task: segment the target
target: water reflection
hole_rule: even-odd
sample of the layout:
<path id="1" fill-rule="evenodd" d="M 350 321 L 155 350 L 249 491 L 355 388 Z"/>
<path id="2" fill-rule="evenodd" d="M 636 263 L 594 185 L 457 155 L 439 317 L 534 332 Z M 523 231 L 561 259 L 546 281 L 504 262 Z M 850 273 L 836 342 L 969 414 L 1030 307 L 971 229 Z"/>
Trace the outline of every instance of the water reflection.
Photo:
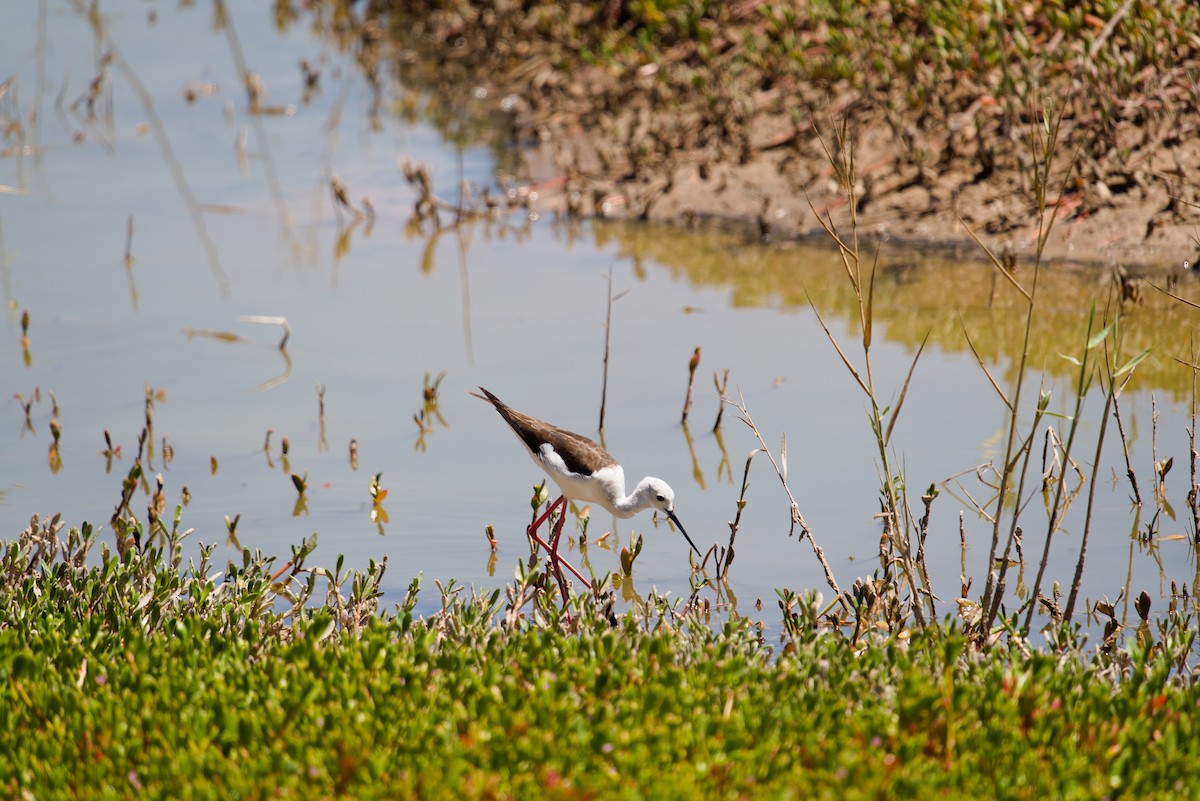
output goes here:
<path id="1" fill-rule="evenodd" d="M 1091 265 L 1054 263 L 1040 274 L 1039 307 L 1030 336 L 1030 364 L 1054 377 L 1069 376 L 1074 368 L 1061 354 L 1070 354 L 1078 344 L 1080 328 L 1092 307 L 1122 306 L 1123 351 L 1132 354 L 1149 348 L 1153 355 L 1139 367 L 1133 388 L 1166 391 L 1175 402 L 1190 397 L 1191 375 L 1174 360 L 1190 362 L 1196 317 L 1186 306 L 1150 286 L 1175 286 L 1174 293 L 1192 303 L 1200 301 L 1200 278 L 1174 266 L 1140 277 Z M 710 229 L 696 230 L 596 221 L 593 230 L 598 245 L 615 245 L 622 256 L 638 263 L 650 261 L 667 267 L 696 287 L 730 287 L 734 306 L 791 309 L 813 305 L 823 313 L 849 319 L 857 312 L 857 302 L 838 256 L 826 243 L 759 245 L 745 232 Z M 986 364 L 1000 367 L 999 377 L 1012 382 L 1025 336 L 1024 303 L 1011 293 L 1000 292 L 995 269 L 981 259 L 922 254 L 919 262 L 892 245 L 881 252 L 874 316 L 886 338 L 915 352 L 928 335 L 929 343 L 956 354 L 970 350 L 965 331 Z M 1140 287 L 1135 299 L 1123 302 L 1122 281 Z M 1030 265 L 1017 265 L 1018 275 L 1031 273 Z"/>

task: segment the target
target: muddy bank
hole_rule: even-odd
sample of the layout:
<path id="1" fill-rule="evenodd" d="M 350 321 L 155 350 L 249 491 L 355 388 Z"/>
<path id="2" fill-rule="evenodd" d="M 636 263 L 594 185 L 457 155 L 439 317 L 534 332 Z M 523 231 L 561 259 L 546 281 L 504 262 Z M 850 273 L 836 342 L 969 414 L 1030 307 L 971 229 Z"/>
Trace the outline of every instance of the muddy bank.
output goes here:
<path id="1" fill-rule="evenodd" d="M 972 17 L 936 2 L 917 8 L 883 2 L 840 11 L 818 3 L 635 3 L 377 2 L 362 8 L 332 0 L 309 7 L 316 21 L 357 52 L 365 72 L 394 76 L 408 106 L 423 105 L 428 117 L 460 139 L 465 131 L 519 143 L 521 157 L 500 180 L 534 193 L 534 207 L 573 214 L 641 218 L 690 225 L 709 219 L 742 221 L 766 238 L 819 236 L 818 213 L 849 232 L 852 212 L 844 184 L 838 180 L 839 129 L 854 157 L 854 213 L 860 238 L 927 244 L 978 255 L 967 226 L 990 248 L 1026 263 L 1036 253 L 1039 225 L 1054 224 L 1044 250 L 1049 258 L 1176 272 L 1200 259 L 1200 83 L 1199 12 L 1184 3 L 1126 4 L 1106 17 L 1086 2 L 1068 14 L 1036 1 L 1000 19 L 982 6 Z"/>

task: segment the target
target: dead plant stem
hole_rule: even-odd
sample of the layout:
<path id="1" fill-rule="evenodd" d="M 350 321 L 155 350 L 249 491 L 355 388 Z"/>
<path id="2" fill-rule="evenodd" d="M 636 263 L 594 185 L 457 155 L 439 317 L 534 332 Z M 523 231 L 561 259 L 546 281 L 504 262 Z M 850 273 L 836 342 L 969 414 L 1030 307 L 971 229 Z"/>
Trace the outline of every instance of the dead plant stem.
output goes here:
<path id="1" fill-rule="evenodd" d="M 1089 490 L 1079 554 L 1063 619 L 1064 624 L 1071 621 L 1081 582 L 1088 544 L 1097 482 L 1094 478 L 1098 472 L 1110 409 L 1115 402 L 1115 387 L 1110 384 L 1099 430 L 1092 470 L 1092 477 L 1089 483 Z M 1027 618 L 1026 630 L 1030 624 Z"/>
<path id="2" fill-rule="evenodd" d="M 789 537 L 798 523 L 801 530 L 800 539 L 807 538 L 825 574 L 827 583 L 833 591 L 839 603 L 849 611 L 843 594 L 825 557 L 823 549 L 818 545 L 812 532 L 805 522 L 789 486 L 785 475 L 768 447 L 754 422 L 739 392 L 739 401 L 732 402 L 742 415 L 742 420 L 753 432 L 771 463 L 790 501 L 791 528 L 789 532 Z"/>
<path id="3" fill-rule="evenodd" d="M 1130 461 L 1128 441 L 1125 432 L 1120 414 L 1119 397 L 1114 395 L 1112 401 L 1113 414 L 1116 420 L 1119 434 L 1122 444 L 1127 473 L 1133 493 L 1133 498 L 1136 505 L 1140 507 L 1142 502 L 1135 472 Z"/>

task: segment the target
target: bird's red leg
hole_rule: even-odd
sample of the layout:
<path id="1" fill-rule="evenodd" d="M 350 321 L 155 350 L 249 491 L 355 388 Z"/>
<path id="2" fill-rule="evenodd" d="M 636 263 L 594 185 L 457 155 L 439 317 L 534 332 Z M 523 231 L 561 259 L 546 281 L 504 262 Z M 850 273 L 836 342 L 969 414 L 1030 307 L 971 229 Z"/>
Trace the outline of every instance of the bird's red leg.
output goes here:
<path id="1" fill-rule="evenodd" d="M 543 514 L 536 519 L 527 529 L 527 533 L 535 542 L 546 550 L 551 558 L 551 563 L 554 569 L 565 599 L 565 583 L 562 579 L 560 565 L 564 565 L 586 586 L 590 588 L 592 584 L 576 568 L 558 554 L 558 545 L 566 515 L 566 501 L 565 496 L 561 496 L 552 503 Z M 559 519 L 555 525 L 549 543 L 544 540 L 537 534 L 537 529 L 559 506 L 563 507 Z"/>
<path id="2" fill-rule="evenodd" d="M 568 623 L 572 622 L 569 610 L 569 599 L 565 580 L 562 571 L 562 565 L 566 564 L 573 572 L 575 570 L 558 554 L 558 547 L 565 518 L 566 506 L 564 497 L 559 500 L 563 502 L 563 507 L 555 524 L 550 541 L 549 556 L 551 565 L 558 583 L 563 602 L 563 607 L 566 611 Z"/>
<path id="3" fill-rule="evenodd" d="M 548 506 L 544 513 L 536 519 L 527 529 L 528 534 L 545 547 L 545 543 L 540 540 L 536 535 L 537 529 L 540 528 L 541 524 L 546 521 L 557 507 L 561 505 L 565 506 L 565 496 L 560 496 L 558 499 Z"/>

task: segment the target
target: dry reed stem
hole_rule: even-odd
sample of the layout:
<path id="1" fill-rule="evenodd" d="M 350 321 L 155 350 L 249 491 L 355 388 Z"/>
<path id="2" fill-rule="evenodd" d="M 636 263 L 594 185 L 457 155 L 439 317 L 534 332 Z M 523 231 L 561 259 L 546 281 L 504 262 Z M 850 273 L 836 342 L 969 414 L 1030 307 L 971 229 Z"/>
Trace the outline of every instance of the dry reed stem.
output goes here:
<path id="1" fill-rule="evenodd" d="M 1193 521 L 1193 540 L 1196 544 L 1200 544 L 1200 485 L 1197 481 L 1197 463 L 1198 455 L 1196 445 L 1197 389 L 1197 377 L 1200 372 L 1200 368 L 1192 366 L 1191 428 L 1188 428 L 1189 440 L 1190 487 L 1187 498 Z M 1192 359 L 1197 360 L 1194 340 L 1191 347 Z"/>
<path id="2" fill-rule="evenodd" d="M 737 510 L 734 520 L 729 522 L 730 532 L 729 544 L 725 551 L 723 561 L 718 555 L 717 564 L 717 574 L 716 579 L 718 583 L 726 577 L 728 569 L 734 558 L 734 545 L 737 533 L 740 527 L 741 516 L 746 504 L 746 496 L 749 484 L 749 473 L 754 457 L 765 449 L 759 448 L 751 451 L 748 455 L 745 463 L 743 480 L 737 504 Z"/>
<path id="3" fill-rule="evenodd" d="M 730 369 L 725 367 L 722 378 L 718 379 L 716 371 L 713 377 L 715 387 L 718 394 L 718 410 L 712 430 L 715 434 L 719 431 L 721 424 L 724 410 L 727 400 L 726 394 Z"/>
<path id="4" fill-rule="evenodd" d="M 728 401 L 735 406 L 741 414 L 741 419 L 753 432 L 771 463 L 789 499 L 791 524 L 789 532 L 790 537 L 798 523 L 801 529 L 800 539 L 807 538 L 825 574 L 827 583 L 834 592 L 842 606 L 849 611 L 831 568 L 826 560 L 823 549 L 818 545 L 812 532 L 805 522 L 782 470 L 764 441 L 760 431 L 754 423 L 742 396 L 739 391 L 739 401 Z"/>
<path id="5" fill-rule="evenodd" d="M 1030 126 L 1029 139 L 1031 162 L 1034 166 L 1034 185 L 1039 226 L 1031 286 L 1027 291 L 999 262 L 991 252 L 984 248 L 993 262 L 1010 281 L 1028 300 L 1022 349 L 1018 363 L 1013 396 L 1009 404 L 1008 439 L 998 495 L 998 504 L 987 565 L 988 577 L 982 600 L 985 611 L 978 633 L 985 635 L 991 629 L 1003 598 L 1009 554 L 1018 528 L 1019 508 L 1014 511 L 1004 552 L 1005 556 L 998 573 L 992 569 L 996 562 L 1004 498 L 1021 450 L 1015 450 L 1020 402 L 1024 384 L 1025 369 L 1029 355 L 1037 293 L 1044 249 L 1054 222 L 1053 213 L 1048 220 L 1046 190 L 1062 118 L 1061 114 L 1051 124 L 1044 109 L 1042 115 L 1044 138 L 1038 138 L 1036 126 Z M 1030 452 L 1029 445 L 1036 430 L 1036 426 L 1024 444 L 1025 458 L 1018 480 L 1017 499 L 1021 496 L 1027 474 Z M 1078 146 L 1064 174 L 1060 198 L 1074 170 L 1080 151 Z M 1035 426 L 1041 418 L 1041 402 L 1035 416 Z M 1036 588 L 1029 608 L 1036 606 Z"/>
<path id="6" fill-rule="evenodd" d="M 1064 612 L 1063 622 L 1070 623 L 1082 580 L 1082 575 L 1087 552 L 1097 482 L 1094 475 L 1090 482 L 1082 536 L 1079 553 L 1066 608 Z M 1093 463 L 1093 470 L 1097 469 L 1100 462 L 1110 409 L 1114 401 L 1114 394 L 1110 384 L 1110 390 L 1106 395 L 1106 402 L 1100 426 Z M 1030 626 L 1027 620 L 1026 629 Z"/>
<path id="7" fill-rule="evenodd" d="M 1119 397 L 1119 391 L 1113 398 L 1113 413 L 1116 420 L 1123 451 L 1126 468 L 1126 473 L 1133 491 L 1133 500 L 1138 507 L 1142 506 L 1142 501 L 1135 473 L 1130 460 L 1128 441 L 1120 414 Z"/>

